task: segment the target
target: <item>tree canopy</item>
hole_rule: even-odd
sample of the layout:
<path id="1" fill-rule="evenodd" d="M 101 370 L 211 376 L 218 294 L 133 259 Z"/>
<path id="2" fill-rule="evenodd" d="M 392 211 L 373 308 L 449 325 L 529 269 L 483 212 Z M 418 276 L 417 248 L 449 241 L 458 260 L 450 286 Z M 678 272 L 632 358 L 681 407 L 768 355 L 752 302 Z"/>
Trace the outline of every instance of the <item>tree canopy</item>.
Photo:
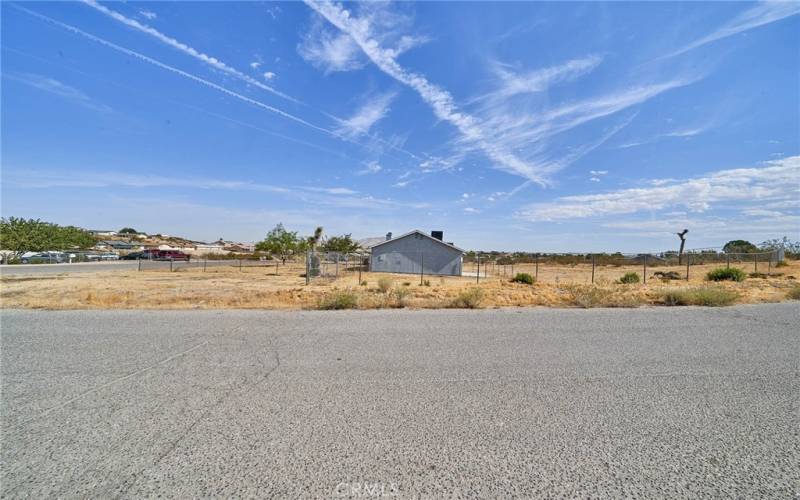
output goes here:
<path id="1" fill-rule="evenodd" d="M 733 240 L 726 243 L 723 247 L 723 252 L 728 253 L 752 253 L 760 251 L 756 246 L 748 241 L 744 240 Z"/>
<path id="2" fill-rule="evenodd" d="M 138 234 L 138 231 L 133 228 L 129 227 L 124 227 L 117 232 L 120 234 Z"/>
<path id="3" fill-rule="evenodd" d="M 329 252 L 349 253 L 356 252 L 359 248 L 358 243 L 353 240 L 350 233 L 345 235 L 329 237 L 322 245 L 322 250 Z"/>
<path id="4" fill-rule="evenodd" d="M 93 246 L 97 240 L 87 231 L 74 226 L 61 226 L 36 219 L 29 219 L 10 217 L 0 219 L 0 249 L 8 250 L 18 255 L 28 251 L 38 252 L 52 250 L 63 250 L 75 248 L 87 248 Z"/>
<path id="5" fill-rule="evenodd" d="M 266 235 L 265 239 L 257 243 L 255 247 L 256 251 L 262 251 L 267 252 L 280 258 L 285 263 L 288 258 L 296 252 L 301 251 L 303 246 L 297 232 L 291 232 L 286 230 L 281 222 Z"/>

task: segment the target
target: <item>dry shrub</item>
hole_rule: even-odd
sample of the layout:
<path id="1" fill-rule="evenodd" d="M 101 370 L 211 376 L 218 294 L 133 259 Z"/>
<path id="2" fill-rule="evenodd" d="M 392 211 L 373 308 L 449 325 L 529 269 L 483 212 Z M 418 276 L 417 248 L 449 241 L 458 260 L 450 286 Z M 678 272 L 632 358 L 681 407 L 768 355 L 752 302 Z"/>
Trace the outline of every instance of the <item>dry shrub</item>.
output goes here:
<path id="1" fill-rule="evenodd" d="M 787 293 L 787 298 L 794 300 L 800 300 L 800 286 L 794 286 L 794 287 L 790 289 Z"/>
<path id="2" fill-rule="evenodd" d="M 583 308 L 606 307 L 639 307 L 642 303 L 642 299 L 634 295 L 618 292 L 613 289 L 604 288 L 593 286 L 587 286 L 573 285 L 565 287 L 569 295 L 569 300 L 571 304 Z"/>
<path id="3" fill-rule="evenodd" d="M 706 279 L 710 281 L 733 281 L 740 282 L 746 280 L 747 274 L 743 270 L 736 268 L 717 268 L 707 273 Z"/>
<path id="4" fill-rule="evenodd" d="M 628 272 L 622 276 L 618 281 L 622 284 L 632 284 L 641 282 L 638 273 L 634 272 Z"/>
<path id="5" fill-rule="evenodd" d="M 393 285 L 392 279 L 388 277 L 382 277 L 378 279 L 377 284 L 379 290 L 384 293 L 388 293 L 391 289 Z"/>
<path id="6" fill-rule="evenodd" d="M 407 288 L 402 288 L 398 287 L 393 291 L 394 299 L 394 306 L 400 308 L 405 308 L 408 304 L 408 298 L 411 294 L 411 290 Z"/>
<path id="7" fill-rule="evenodd" d="M 318 308 L 322 310 L 329 310 L 352 309 L 358 307 L 358 296 L 354 293 L 350 291 L 334 291 L 323 296 L 319 301 Z"/>
<path id="8" fill-rule="evenodd" d="M 459 308 L 474 309 L 479 308 L 484 298 L 484 291 L 479 288 L 471 288 L 461 291 L 458 295 L 451 303 L 450 306 L 454 308 Z"/>
<path id="9" fill-rule="evenodd" d="M 712 288 L 707 288 L 681 289 L 667 291 L 663 293 L 662 298 L 665 305 L 672 306 L 683 306 L 688 305 L 709 306 L 713 307 L 730 305 L 734 303 L 739 296 L 737 292 L 723 288 Z"/>

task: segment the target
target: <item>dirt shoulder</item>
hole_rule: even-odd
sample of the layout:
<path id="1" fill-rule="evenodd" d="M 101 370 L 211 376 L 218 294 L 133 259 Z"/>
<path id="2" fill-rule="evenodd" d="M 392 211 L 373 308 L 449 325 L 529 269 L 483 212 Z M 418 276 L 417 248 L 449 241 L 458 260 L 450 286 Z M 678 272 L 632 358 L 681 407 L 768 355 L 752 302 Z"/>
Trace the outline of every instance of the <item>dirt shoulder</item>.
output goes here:
<path id="1" fill-rule="evenodd" d="M 538 282 L 531 285 L 510 282 L 511 270 L 498 268 L 477 283 L 475 277 L 445 277 L 362 273 L 360 282 L 357 271 L 342 272 L 337 279 L 318 279 L 305 286 L 302 264 L 289 264 L 278 268 L 251 268 L 183 269 L 179 271 L 126 271 L 22 276 L 3 276 L 0 280 L 0 301 L 3 308 L 66 309 L 261 309 L 375 308 L 516 307 L 538 306 L 561 307 L 635 307 L 643 305 L 727 305 L 735 303 L 782 302 L 797 294 L 799 288 L 796 277 L 800 277 L 800 262 L 793 261 L 785 267 L 773 268 L 770 276 L 749 277 L 743 282 L 707 282 L 704 275 L 717 265 L 694 266 L 690 269 L 690 280 L 685 281 L 685 269 L 660 267 L 648 269 L 647 283 L 620 284 L 615 281 L 628 272 L 642 274 L 643 268 L 634 266 L 603 266 L 595 269 L 595 284 L 591 283 L 591 266 L 540 266 Z M 677 271 L 683 279 L 665 281 L 657 278 L 655 272 Z M 529 265 L 515 267 L 514 272 L 536 272 Z M 748 274 L 754 270 L 741 266 Z"/>

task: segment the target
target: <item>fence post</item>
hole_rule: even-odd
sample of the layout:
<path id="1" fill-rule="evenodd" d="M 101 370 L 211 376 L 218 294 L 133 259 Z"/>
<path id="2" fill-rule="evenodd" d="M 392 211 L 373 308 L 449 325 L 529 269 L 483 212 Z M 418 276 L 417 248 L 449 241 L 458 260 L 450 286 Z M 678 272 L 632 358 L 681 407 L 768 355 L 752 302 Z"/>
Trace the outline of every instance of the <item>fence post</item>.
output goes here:
<path id="1" fill-rule="evenodd" d="M 276 276 L 280 275 L 279 274 L 279 262 L 276 261 Z"/>
<path id="2" fill-rule="evenodd" d="M 596 263 L 595 260 L 595 256 L 596 255 L 592 254 L 592 266 L 591 283 L 594 284 L 595 278 L 595 267 Z"/>
<path id="3" fill-rule="evenodd" d="M 335 277 L 338 278 L 339 262 L 339 255 L 340 254 L 336 253 L 335 264 Z"/>
<path id="4" fill-rule="evenodd" d="M 307 286 L 310 282 L 310 258 L 311 250 L 307 250 L 306 257 L 306 269 L 305 280 Z M 276 265 L 277 267 L 277 262 Z"/>
<path id="5" fill-rule="evenodd" d="M 514 265 L 512 262 L 511 267 L 511 272 L 510 276 L 513 278 L 515 276 L 514 273 Z"/>
<path id="6" fill-rule="evenodd" d="M 771 267 L 772 257 L 772 253 L 770 253 L 768 257 L 769 257 L 768 262 L 768 271 L 767 275 L 770 276 L 771 274 Z"/>
<path id="7" fill-rule="evenodd" d="M 686 256 L 687 261 L 686 266 L 686 280 L 688 283 L 689 279 L 690 261 L 690 255 L 692 254 L 687 253 Z"/>
<path id="8" fill-rule="evenodd" d="M 358 264 L 358 279 L 359 285 L 361 284 L 362 280 L 362 275 L 363 257 L 360 253 L 358 256 L 359 257 Z"/>
<path id="9" fill-rule="evenodd" d="M 643 284 L 645 284 L 646 286 L 647 276 L 647 261 L 648 255 L 646 254 L 644 255 L 643 264 L 644 265 L 643 272 Z"/>
<path id="10" fill-rule="evenodd" d="M 758 258 L 758 254 L 754 254 L 754 273 L 755 273 L 759 272 L 757 270 Z"/>
<path id="11" fill-rule="evenodd" d="M 539 260 L 539 257 L 538 252 L 535 257 L 535 279 L 538 281 Z"/>
<path id="12" fill-rule="evenodd" d="M 170 257 L 170 272 L 173 272 L 173 261 L 174 261 L 173 257 Z"/>
<path id="13" fill-rule="evenodd" d="M 423 284 L 424 266 L 424 253 L 420 251 L 420 286 L 424 285 Z"/>
<path id="14" fill-rule="evenodd" d="M 138 266 L 138 271 L 141 271 L 141 258 L 137 258 Z"/>
<path id="15" fill-rule="evenodd" d="M 242 259 L 238 259 L 239 265 L 239 270 L 241 273 L 242 269 Z"/>
<path id="16" fill-rule="evenodd" d="M 480 283 L 479 282 L 480 274 L 480 262 L 479 257 L 476 256 L 477 271 L 476 274 L 476 284 Z"/>
<path id="17" fill-rule="evenodd" d="M 208 258 L 204 259 L 203 264 L 203 272 L 206 272 L 207 264 L 208 259 L 206 259 Z"/>

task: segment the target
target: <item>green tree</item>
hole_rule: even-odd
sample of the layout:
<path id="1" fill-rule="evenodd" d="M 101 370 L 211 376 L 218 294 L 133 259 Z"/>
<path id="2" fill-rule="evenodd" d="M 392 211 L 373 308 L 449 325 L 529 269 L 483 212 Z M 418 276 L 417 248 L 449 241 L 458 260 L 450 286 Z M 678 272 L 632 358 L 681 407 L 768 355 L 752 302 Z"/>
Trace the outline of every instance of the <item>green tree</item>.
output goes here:
<path id="1" fill-rule="evenodd" d="M 267 252 L 280 258 L 284 264 L 288 258 L 296 252 L 300 250 L 302 246 L 298 237 L 297 232 L 291 232 L 286 230 L 281 222 L 277 226 L 268 233 L 265 239 L 256 244 L 255 250 Z"/>
<path id="2" fill-rule="evenodd" d="M 327 239 L 322 246 L 323 251 L 332 252 L 347 253 L 356 252 L 359 248 L 358 243 L 353 240 L 350 233 L 339 236 L 333 236 Z"/>
<path id="3" fill-rule="evenodd" d="M 120 234 L 138 234 L 138 230 L 137 232 L 134 228 L 128 227 L 124 227 L 117 232 Z"/>
<path id="4" fill-rule="evenodd" d="M 784 248 L 786 252 L 795 253 L 800 253 L 800 242 L 795 242 L 791 241 L 788 237 L 784 236 L 783 238 L 772 239 L 763 242 L 759 245 L 761 249 L 766 251 L 775 250 L 780 248 Z"/>
<path id="5" fill-rule="evenodd" d="M 748 241 L 744 240 L 733 240 L 726 243 L 723 248 L 723 252 L 728 253 L 749 253 L 758 252 L 758 248 L 753 244 Z"/>
<path id="6" fill-rule="evenodd" d="M 38 252 L 50 250 L 62 250 L 76 248 L 85 248 L 93 246 L 97 240 L 88 232 L 74 226 L 61 226 L 36 219 L 27 219 L 10 217 L 0 219 L 0 249 L 11 251 L 15 257 L 29 251 Z"/>

